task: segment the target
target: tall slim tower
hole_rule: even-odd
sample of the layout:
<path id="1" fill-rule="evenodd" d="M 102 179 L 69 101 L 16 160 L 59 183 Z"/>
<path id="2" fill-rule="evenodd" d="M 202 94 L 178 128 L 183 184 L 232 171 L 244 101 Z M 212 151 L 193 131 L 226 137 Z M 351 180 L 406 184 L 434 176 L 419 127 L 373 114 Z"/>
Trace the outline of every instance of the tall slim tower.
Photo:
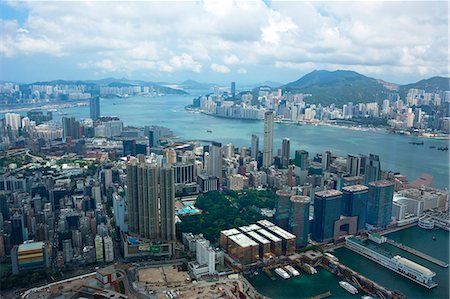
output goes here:
<path id="1" fill-rule="evenodd" d="M 289 166 L 290 148 L 290 142 L 289 138 L 284 138 L 282 142 L 282 149 L 281 160 L 283 168 L 287 168 Z"/>
<path id="2" fill-rule="evenodd" d="M 222 144 L 217 142 L 212 142 L 210 146 L 209 147 L 209 162 L 208 173 L 209 175 L 218 177 L 220 184 L 222 181 L 222 167 L 223 161 L 222 163 L 223 155 Z"/>
<path id="3" fill-rule="evenodd" d="M 257 135 L 253 134 L 252 136 L 251 143 L 251 157 L 254 159 L 256 159 L 259 149 L 259 137 Z"/>
<path id="4" fill-rule="evenodd" d="M 371 182 L 380 180 L 381 178 L 381 165 L 380 160 L 378 155 L 370 154 L 368 160 L 367 158 L 365 162 L 365 166 L 364 175 L 365 173 L 364 181 L 365 185 L 367 185 Z"/>
<path id="5" fill-rule="evenodd" d="M 266 113 L 265 111 L 264 124 L 264 141 L 263 162 L 263 167 L 266 168 L 270 167 L 272 165 L 273 157 L 273 135 L 274 117 L 274 113 L 271 111 L 267 111 Z"/>
<path id="6" fill-rule="evenodd" d="M 233 80 L 233 82 L 231 82 L 231 94 L 233 99 L 235 98 L 236 94 L 236 84 Z"/>
<path id="7" fill-rule="evenodd" d="M 292 196 L 290 199 L 289 227 L 289 232 L 293 233 L 296 237 L 296 247 L 299 248 L 304 247 L 308 244 L 309 224 L 309 209 L 311 201 L 309 197 L 305 196 Z"/>
<path id="8" fill-rule="evenodd" d="M 99 96 L 95 96 L 90 98 L 90 118 L 95 121 L 96 120 L 100 117 L 100 103 Z"/>
<path id="9" fill-rule="evenodd" d="M 129 231 L 142 237 L 153 240 L 171 241 L 175 239 L 175 223 L 174 198 L 175 194 L 174 187 L 174 170 L 170 167 L 166 167 L 160 168 L 148 163 L 132 163 L 127 166 L 127 185 L 128 217 Z"/>
<path id="10" fill-rule="evenodd" d="M 368 184 L 369 189 L 368 191 L 367 214 L 366 222 L 376 227 L 385 227 L 391 222 L 394 190 L 394 183 L 386 180 L 382 180 L 378 181 L 373 181 Z"/>

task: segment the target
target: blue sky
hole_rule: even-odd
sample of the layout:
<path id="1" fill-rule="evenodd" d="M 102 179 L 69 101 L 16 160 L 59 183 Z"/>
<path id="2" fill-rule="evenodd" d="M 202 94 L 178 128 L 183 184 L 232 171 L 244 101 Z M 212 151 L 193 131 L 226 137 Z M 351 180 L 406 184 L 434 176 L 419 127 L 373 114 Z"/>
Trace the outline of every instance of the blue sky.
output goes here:
<path id="1" fill-rule="evenodd" d="M 164 2 L 108 2 L 82 1 L 76 2 L 0 1 L 2 40 L 0 46 L 0 81 L 28 82 L 57 79 L 98 79 L 108 77 L 123 77 L 153 81 L 179 82 L 190 79 L 206 82 L 227 83 L 234 80 L 241 84 L 254 83 L 268 80 L 282 82 L 292 81 L 315 69 L 345 69 L 357 71 L 365 75 L 397 83 L 407 83 L 437 75 L 448 76 L 448 3 L 444 1 L 382 2 L 364 2 L 248 1 L 206 0 L 202 1 Z"/>

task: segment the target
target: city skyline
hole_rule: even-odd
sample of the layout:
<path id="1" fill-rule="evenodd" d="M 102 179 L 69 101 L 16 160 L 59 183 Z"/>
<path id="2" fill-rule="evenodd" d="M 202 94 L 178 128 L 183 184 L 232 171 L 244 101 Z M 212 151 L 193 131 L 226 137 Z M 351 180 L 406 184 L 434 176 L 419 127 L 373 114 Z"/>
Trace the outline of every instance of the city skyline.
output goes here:
<path id="1" fill-rule="evenodd" d="M 351 69 L 373 77 L 401 84 L 437 75 L 448 76 L 447 64 L 447 43 L 448 3 L 444 1 L 395 3 L 377 1 L 351 4 L 315 2 L 244 1 L 240 2 L 222 1 L 185 2 L 179 3 L 139 2 L 131 3 L 111 2 L 67 3 L 63 6 L 49 2 L 10 2 L 1 2 L 2 14 L 1 24 L 5 43 L 0 49 L 3 71 L 0 75 L 0 80 L 27 82 L 57 79 L 98 79 L 108 77 L 125 77 L 153 81 L 178 82 L 189 79 L 222 83 L 235 81 L 246 84 L 270 80 L 289 82 L 314 69 Z M 242 32 L 241 27 L 249 29 Z M 46 72 L 37 71 L 45 68 Z"/>

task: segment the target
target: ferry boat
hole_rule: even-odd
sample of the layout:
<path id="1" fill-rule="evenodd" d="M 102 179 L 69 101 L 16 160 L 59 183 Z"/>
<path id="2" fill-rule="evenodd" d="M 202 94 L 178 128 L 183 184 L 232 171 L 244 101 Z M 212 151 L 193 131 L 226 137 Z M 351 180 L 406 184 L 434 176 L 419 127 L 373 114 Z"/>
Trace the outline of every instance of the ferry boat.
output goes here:
<path id="1" fill-rule="evenodd" d="M 306 269 L 309 274 L 316 274 L 317 272 L 317 270 L 313 267 L 307 263 L 304 263 L 303 265 Z"/>
<path id="2" fill-rule="evenodd" d="M 339 285 L 353 295 L 357 294 L 358 292 L 358 291 L 354 286 L 349 283 L 344 281 L 340 281 L 339 284 Z"/>
<path id="3" fill-rule="evenodd" d="M 361 299 L 374 299 L 374 297 L 366 295 L 362 296 L 361 295 Z"/>
<path id="4" fill-rule="evenodd" d="M 295 277 L 300 275 L 299 271 L 298 271 L 293 267 L 294 266 L 288 265 L 284 267 L 291 275 Z"/>
<path id="5" fill-rule="evenodd" d="M 436 273 L 425 267 L 401 256 L 392 254 L 379 248 L 379 247 L 364 243 L 364 242 L 352 236 L 347 236 L 345 239 L 345 247 L 379 264 L 380 265 L 389 269 L 396 273 L 413 281 L 420 285 L 429 289 L 436 287 L 438 284 L 433 279 Z"/>
<path id="6" fill-rule="evenodd" d="M 325 256 L 336 262 L 340 261 L 339 260 L 337 257 L 327 252 L 323 254 L 325 255 Z"/>
<path id="7" fill-rule="evenodd" d="M 289 279 L 290 277 L 290 276 L 287 272 L 280 268 L 276 268 L 275 270 L 275 274 L 276 273 L 284 279 Z"/>

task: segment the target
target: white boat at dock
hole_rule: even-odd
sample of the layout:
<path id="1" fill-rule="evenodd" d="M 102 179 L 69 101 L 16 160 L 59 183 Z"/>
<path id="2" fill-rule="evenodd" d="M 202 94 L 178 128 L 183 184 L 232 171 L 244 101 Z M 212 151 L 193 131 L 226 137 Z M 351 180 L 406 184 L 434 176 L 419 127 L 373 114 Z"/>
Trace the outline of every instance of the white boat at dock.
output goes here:
<path id="1" fill-rule="evenodd" d="M 289 265 L 288 265 L 284 267 L 291 275 L 295 277 L 300 275 L 300 272 L 296 270 L 293 266 Z"/>
<path id="2" fill-rule="evenodd" d="M 354 295 L 358 293 L 358 291 L 354 286 L 349 283 L 344 281 L 340 281 L 339 284 L 339 285 L 350 293 Z"/>
<path id="3" fill-rule="evenodd" d="M 275 270 L 275 274 L 276 273 L 284 279 L 289 279 L 290 277 L 290 275 L 284 270 L 280 268 L 276 268 Z"/>

